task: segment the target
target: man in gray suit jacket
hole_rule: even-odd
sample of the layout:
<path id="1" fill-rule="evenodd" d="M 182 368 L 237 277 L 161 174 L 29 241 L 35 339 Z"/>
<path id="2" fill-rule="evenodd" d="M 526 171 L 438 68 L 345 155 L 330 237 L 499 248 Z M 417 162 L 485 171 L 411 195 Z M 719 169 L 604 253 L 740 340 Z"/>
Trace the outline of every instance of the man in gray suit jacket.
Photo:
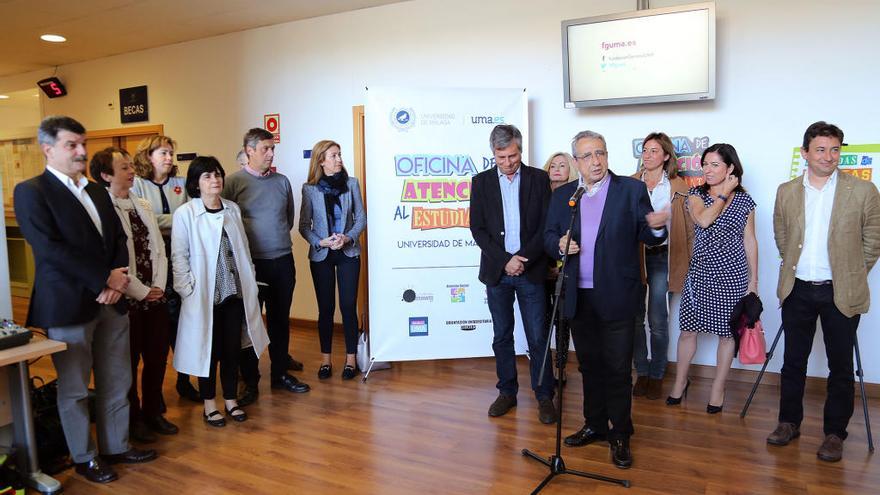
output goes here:
<path id="1" fill-rule="evenodd" d="M 41 175 L 18 184 L 14 191 L 14 209 L 23 234 L 35 253 L 36 271 L 27 324 L 47 329 L 49 338 L 67 343 L 67 350 L 51 356 L 58 375 L 58 406 L 65 437 L 77 472 L 91 481 L 105 483 L 118 479 L 115 471 L 104 462 L 140 463 L 156 459 L 156 451 L 132 449 L 128 443 L 129 405 L 127 396 L 131 383 L 129 343 L 129 324 L 125 300 L 122 295 L 129 283 L 126 237 L 106 190 L 83 176 L 86 164 L 85 128 L 72 118 L 51 116 L 42 121 L 38 133 L 38 140 L 47 162 L 46 171 Z M 87 398 L 91 371 L 95 373 L 97 448 L 91 437 Z M 104 459 L 96 457 L 99 449 Z"/>

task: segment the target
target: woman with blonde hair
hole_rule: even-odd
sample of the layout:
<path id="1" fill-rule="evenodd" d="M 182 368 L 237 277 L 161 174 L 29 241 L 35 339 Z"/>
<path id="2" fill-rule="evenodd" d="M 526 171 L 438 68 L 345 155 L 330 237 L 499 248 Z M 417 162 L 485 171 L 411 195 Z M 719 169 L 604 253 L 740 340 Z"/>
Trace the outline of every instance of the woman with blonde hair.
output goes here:
<path id="1" fill-rule="evenodd" d="M 551 185 L 551 190 L 554 190 L 560 186 L 577 179 L 578 177 L 577 169 L 574 165 L 573 157 L 569 153 L 563 152 L 556 152 L 549 157 L 543 168 L 549 174 Z"/>
<path id="2" fill-rule="evenodd" d="M 344 368 L 341 375 L 344 380 L 352 379 L 356 374 L 356 360 L 358 329 L 358 321 L 356 308 L 360 260 L 360 247 L 358 238 L 366 225 L 366 216 L 357 179 L 349 176 L 344 166 L 339 144 L 330 140 L 323 140 L 316 143 L 312 151 L 307 182 L 303 186 L 299 231 L 309 244 L 310 267 L 319 309 L 318 327 L 322 357 L 322 363 L 318 371 L 318 379 L 328 379 L 332 374 L 331 356 L 333 321 L 335 311 L 336 291 L 335 286 L 338 281 L 340 303 L 345 337 L 346 357 Z"/>
<path id="3" fill-rule="evenodd" d="M 690 259 L 694 232 L 693 221 L 686 212 L 684 202 L 688 188 L 686 182 L 677 175 L 677 159 L 673 143 L 664 132 L 652 132 L 643 139 L 640 169 L 632 177 L 645 182 L 654 211 L 667 213 L 668 239 L 658 246 L 643 246 L 641 263 L 642 279 L 642 291 L 634 338 L 634 361 L 638 377 L 633 389 L 633 395 L 655 400 L 662 396 L 662 386 L 667 364 L 669 334 L 668 313 L 668 297 L 670 292 L 681 292 Z M 650 340 L 646 336 L 646 322 L 650 330 Z M 647 356 L 650 342 L 650 360 Z"/>
<path id="4" fill-rule="evenodd" d="M 190 199 L 185 186 L 185 178 L 177 176 L 178 168 L 173 162 L 175 149 L 177 144 L 170 136 L 157 135 L 144 139 L 138 146 L 134 158 L 135 177 L 132 191 L 135 195 L 148 201 L 152 206 L 165 244 L 166 256 L 170 259 L 171 234 L 173 213 Z M 173 349 L 175 341 L 180 308 L 180 299 L 172 287 L 170 268 L 165 289 L 169 316 L 169 344 Z M 201 402 L 198 391 L 190 384 L 189 375 L 178 373 L 176 389 L 180 396 L 196 402 Z"/>

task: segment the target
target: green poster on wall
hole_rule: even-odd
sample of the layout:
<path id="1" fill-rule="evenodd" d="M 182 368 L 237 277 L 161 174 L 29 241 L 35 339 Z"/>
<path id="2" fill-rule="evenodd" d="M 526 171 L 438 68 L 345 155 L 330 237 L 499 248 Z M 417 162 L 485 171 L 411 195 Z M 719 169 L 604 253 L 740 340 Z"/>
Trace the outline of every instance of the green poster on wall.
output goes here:
<path id="1" fill-rule="evenodd" d="M 880 167 L 880 144 L 860 144 L 858 145 L 848 145 L 841 148 L 839 167 L 838 168 L 841 172 L 848 173 L 857 177 L 874 182 L 880 188 L 880 173 L 874 175 L 875 161 Z M 790 178 L 794 178 L 802 174 L 806 168 L 806 161 L 802 158 L 799 147 L 795 147 L 793 150 L 792 160 L 790 170 Z"/>

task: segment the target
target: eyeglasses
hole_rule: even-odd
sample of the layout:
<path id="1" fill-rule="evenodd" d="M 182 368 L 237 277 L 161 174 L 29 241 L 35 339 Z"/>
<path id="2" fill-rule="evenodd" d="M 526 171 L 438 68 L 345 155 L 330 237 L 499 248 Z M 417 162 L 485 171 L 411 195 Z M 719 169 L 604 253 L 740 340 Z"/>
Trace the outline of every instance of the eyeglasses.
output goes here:
<path id="1" fill-rule="evenodd" d="M 585 153 L 581 155 L 574 155 L 574 158 L 578 161 L 591 161 L 594 156 L 600 159 L 607 157 L 607 152 L 603 150 L 597 150 L 590 153 Z"/>

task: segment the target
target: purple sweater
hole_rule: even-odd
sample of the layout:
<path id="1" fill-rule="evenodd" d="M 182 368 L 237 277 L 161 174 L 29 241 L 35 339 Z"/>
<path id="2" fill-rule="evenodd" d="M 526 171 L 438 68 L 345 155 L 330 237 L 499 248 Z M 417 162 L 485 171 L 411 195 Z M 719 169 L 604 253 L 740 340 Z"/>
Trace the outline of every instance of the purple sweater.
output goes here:
<path id="1" fill-rule="evenodd" d="M 608 191 L 610 180 L 605 180 L 596 193 L 592 196 L 583 195 L 580 202 L 580 225 L 581 229 L 579 258 L 580 262 L 577 288 L 594 288 L 594 265 L 595 245 Z"/>

